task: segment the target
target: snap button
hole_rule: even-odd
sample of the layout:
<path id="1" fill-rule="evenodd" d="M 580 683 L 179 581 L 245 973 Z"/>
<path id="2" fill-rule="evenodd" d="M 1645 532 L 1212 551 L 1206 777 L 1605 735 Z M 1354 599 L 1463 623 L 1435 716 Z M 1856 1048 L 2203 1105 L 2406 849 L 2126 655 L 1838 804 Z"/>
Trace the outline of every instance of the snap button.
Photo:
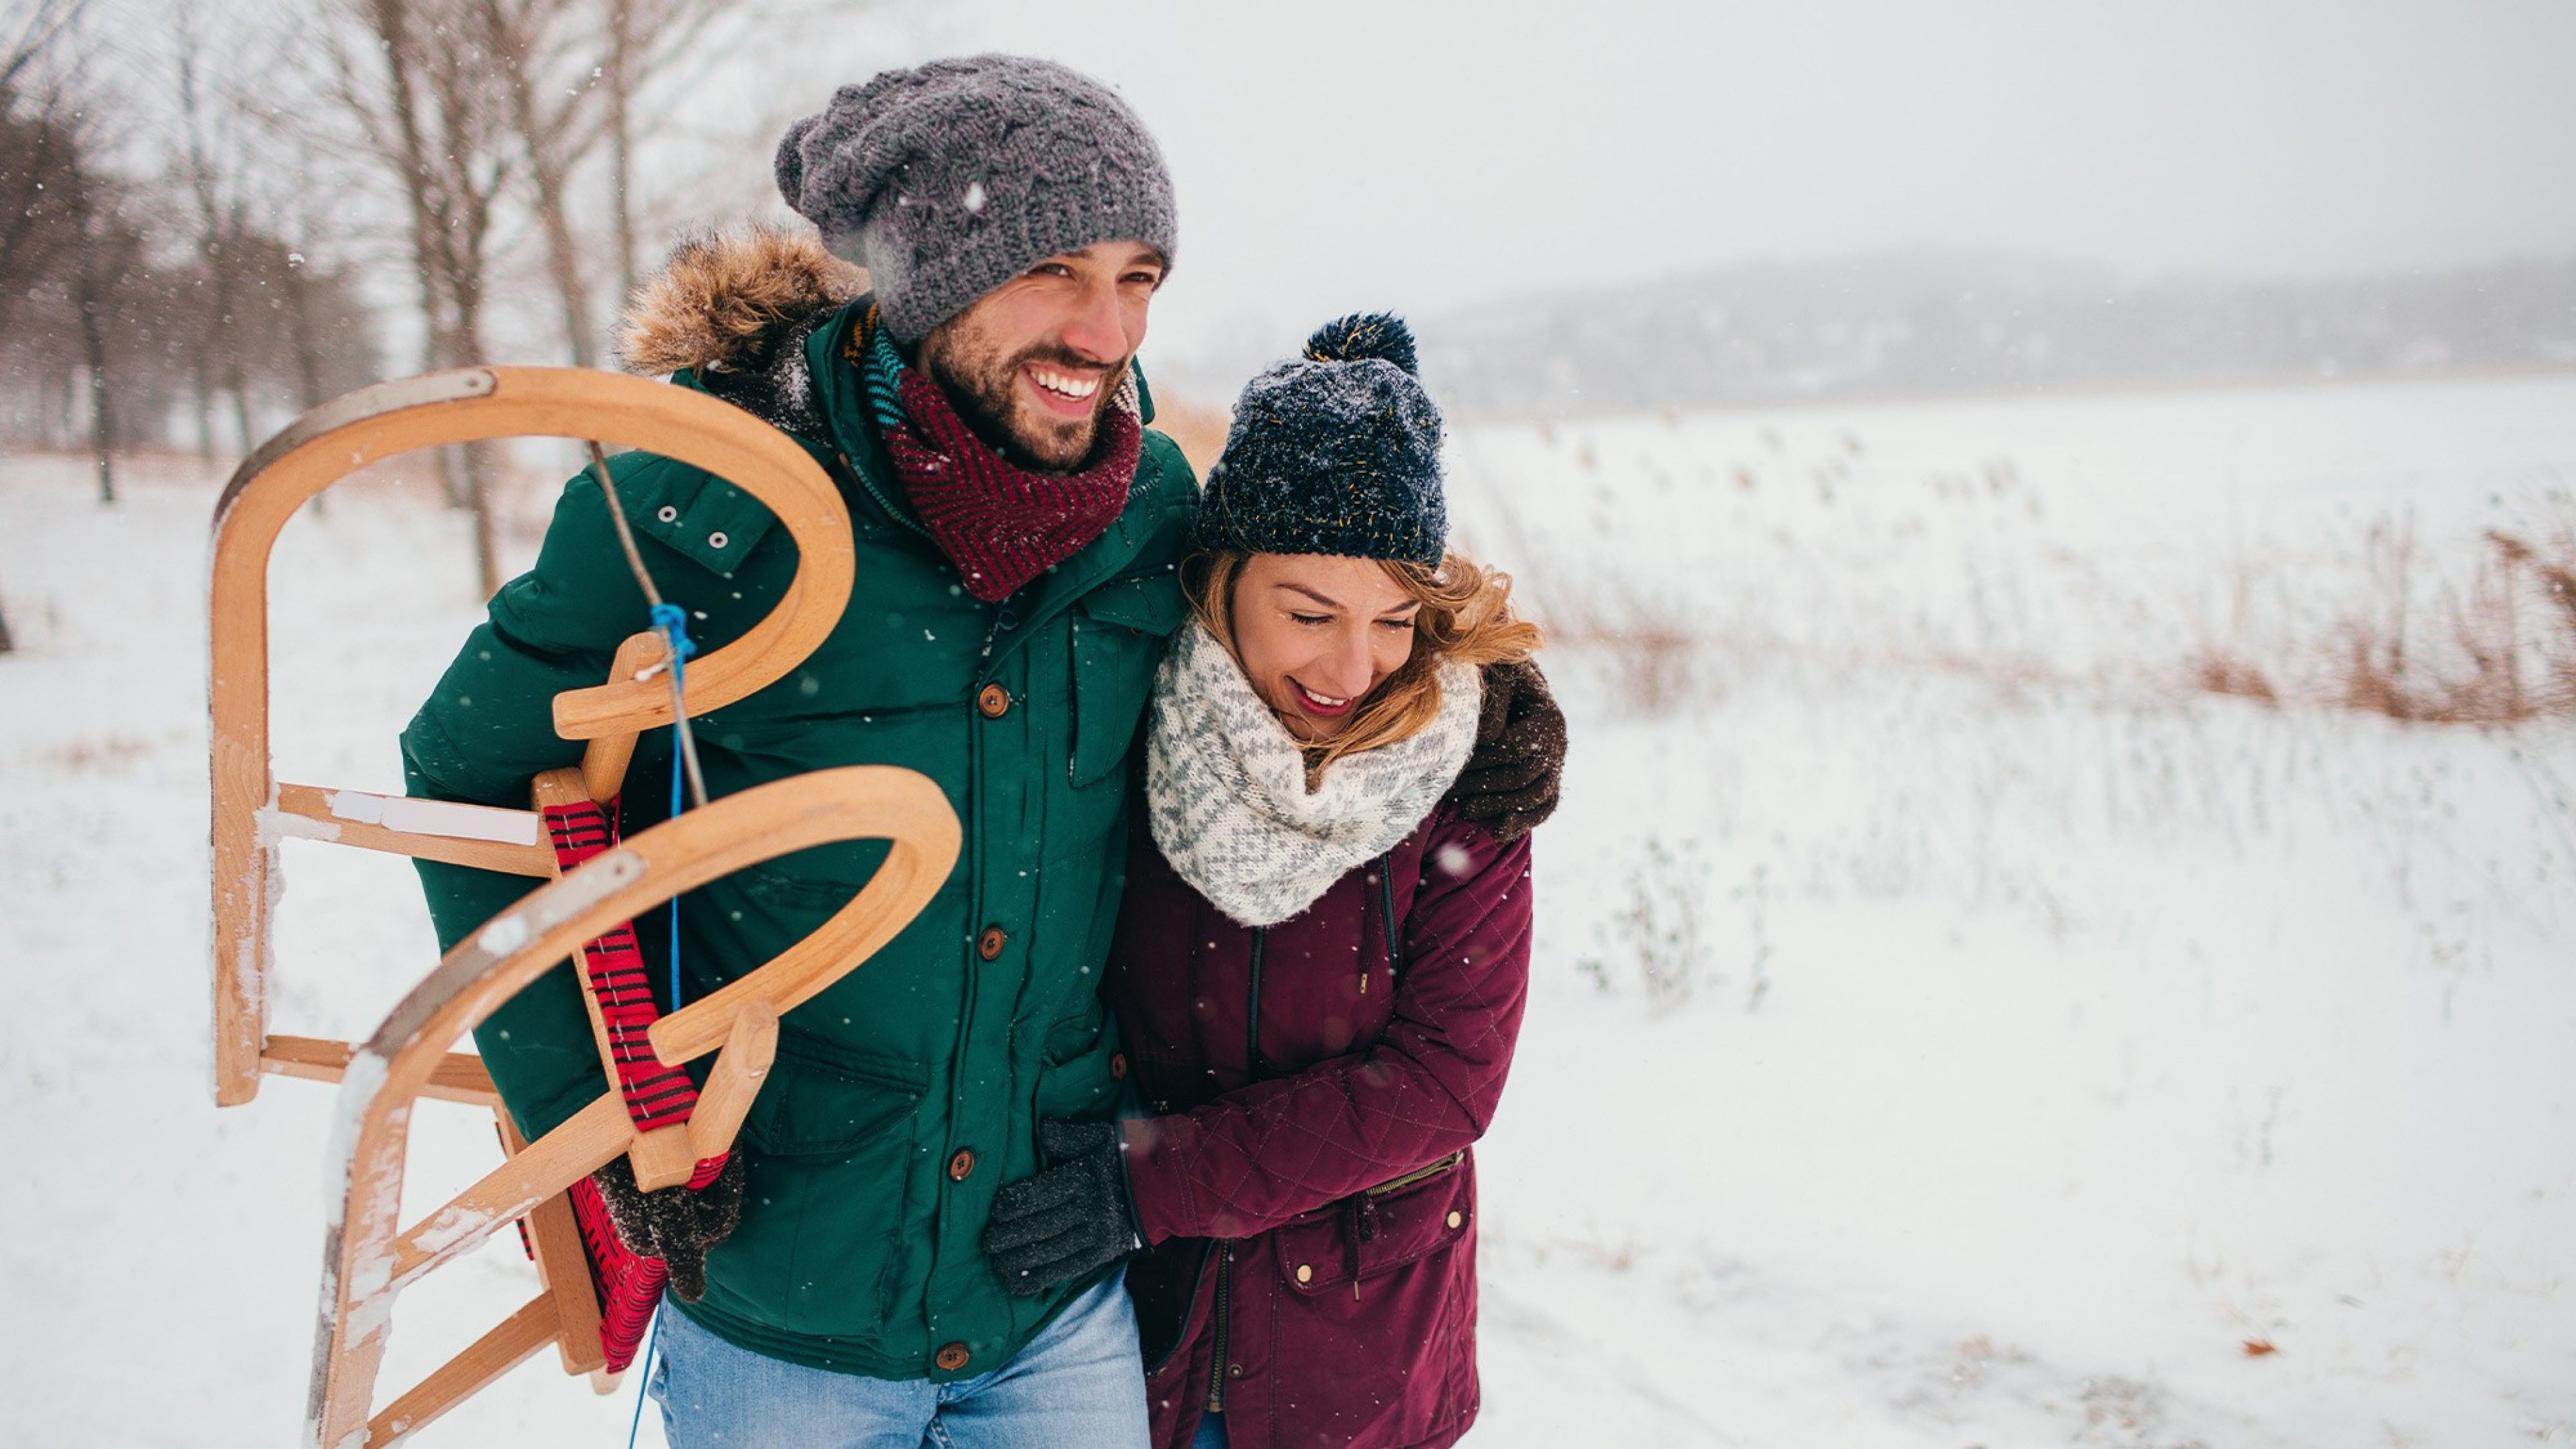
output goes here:
<path id="1" fill-rule="evenodd" d="M 1240 1363 L 1228 1364 L 1227 1371 L 1228 1377 L 1238 1379 L 1243 1376 L 1243 1368 Z"/>
<path id="2" fill-rule="evenodd" d="M 947 1168 L 948 1175 L 952 1181 L 962 1182 L 970 1175 L 974 1168 L 976 1160 L 975 1155 L 971 1149 L 960 1149 L 950 1159 Z"/>
<path id="3" fill-rule="evenodd" d="M 1123 1080 L 1128 1071 L 1128 1063 L 1123 1053 L 1114 1053 L 1109 1062 L 1109 1072 L 1113 1080 Z"/>
<path id="4" fill-rule="evenodd" d="M 1006 933 L 998 926 L 989 926 L 981 934 L 977 942 L 977 950 L 980 957 L 988 962 L 998 959 L 1007 941 Z"/>
<path id="5" fill-rule="evenodd" d="M 1312 1266 L 1300 1264 L 1295 1271 L 1296 1280 L 1301 1284 L 1311 1283 L 1312 1275 Z"/>
<path id="6" fill-rule="evenodd" d="M 953 1342 L 940 1348 L 935 1355 L 934 1362 L 941 1371 L 954 1372 L 965 1367 L 970 1359 L 969 1349 L 961 1342 Z"/>
<path id="7" fill-rule="evenodd" d="M 675 506 L 664 505 L 657 512 L 657 518 L 664 523 L 668 523 L 676 521 L 678 517 L 678 511 Z"/>
<path id="8" fill-rule="evenodd" d="M 1463 1223 L 1463 1214 L 1457 1211 L 1452 1211 L 1447 1216 L 1446 1222 L 1450 1229 L 1455 1230 L 1461 1227 Z"/>
<path id="9" fill-rule="evenodd" d="M 998 684 L 988 684 L 977 695 L 977 707 L 986 718 L 998 719 L 1007 713 L 1010 706 L 1010 697 L 1008 691 Z"/>
<path id="10" fill-rule="evenodd" d="M 729 542 L 729 536 L 724 531 L 714 531 L 709 534 L 707 541 L 709 548 L 720 550 L 726 548 Z"/>

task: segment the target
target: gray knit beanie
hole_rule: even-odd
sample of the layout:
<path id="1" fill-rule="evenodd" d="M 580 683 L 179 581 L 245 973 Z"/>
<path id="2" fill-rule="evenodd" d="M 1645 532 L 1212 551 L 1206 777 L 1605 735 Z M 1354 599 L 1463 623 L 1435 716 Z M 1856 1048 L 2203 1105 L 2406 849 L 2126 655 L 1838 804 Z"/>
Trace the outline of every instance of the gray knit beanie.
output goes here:
<path id="1" fill-rule="evenodd" d="M 1446 518 L 1441 469 L 1443 419 L 1417 379 L 1414 340 L 1404 323 L 1394 316 L 1354 314 L 1327 324 L 1308 340 L 1302 358 L 1274 365 L 1248 384 L 1236 407 L 1224 448 L 1207 477 L 1196 530 L 1199 547 L 1237 551 L 1378 558 L 1438 566 L 1445 553 Z"/>
<path id="2" fill-rule="evenodd" d="M 1036 261 L 1104 241 L 1137 240 L 1173 258 L 1177 231 L 1171 185 L 1158 149 L 1134 114 L 1105 86 L 1052 61 L 985 54 L 883 72 L 863 85 L 841 87 L 823 112 L 791 124 L 775 152 L 776 181 L 790 206 L 816 224 L 832 251 L 868 269 L 882 317 L 895 339 L 912 343 Z"/>

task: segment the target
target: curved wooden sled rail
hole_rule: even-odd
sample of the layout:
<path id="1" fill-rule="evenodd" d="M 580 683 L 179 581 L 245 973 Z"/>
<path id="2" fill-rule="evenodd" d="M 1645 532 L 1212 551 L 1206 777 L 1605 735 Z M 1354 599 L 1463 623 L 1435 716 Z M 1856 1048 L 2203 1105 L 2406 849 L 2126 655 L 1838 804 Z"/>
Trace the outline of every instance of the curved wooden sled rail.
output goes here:
<path id="1" fill-rule="evenodd" d="M 544 878 L 556 870 L 535 814 L 278 783 L 273 776 L 268 719 L 267 563 L 278 534 L 302 503 L 370 462 L 434 446 L 523 435 L 622 442 L 697 465 L 744 488 L 774 512 L 800 549 L 800 569 L 783 600 L 743 637 L 689 666 L 686 695 L 691 714 L 723 707 L 780 678 L 827 636 L 846 606 L 855 566 L 847 514 L 831 481 L 797 443 L 742 410 L 705 395 L 641 379 L 576 369 L 489 367 L 448 371 L 362 389 L 310 411 L 261 447 L 237 471 L 216 507 L 211 569 L 209 702 L 212 743 L 215 1072 L 218 1105 L 239 1105 L 256 1095 L 262 1070 L 331 1078 L 348 1052 L 342 1044 L 268 1036 L 264 988 L 278 838 L 301 836 Z M 619 740 L 673 721 L 666 683 L 621 671 L 607 684 L 558 696 L 554 720 L 563 738 L 606 744 L 620 774 Z M 604 752 L 595 747 L 589 766 L 597 777 Z"/>
<path id="2" fill-rule="evenodd" d="M 730 871 L 833 840 L 888 839 L 893 847 L 873 880 L 813 934 L 746 977 L 668 1017 L 653 1040 L 664 1062 L 675 1065 L 722 1046 L 691 1128 L 705 1154 L 728 1149 L 774 1048 L 777 1017 L 820 992 L 894 937 L 941 887 L 959 853 L 960 825 L 942 792 L 925 776 L 893 766 L 843 766 L 747 789 L 635 836 L 526 898 L 452 950 L 356 1053 L 346 1073 L 339 1140 L 347 1143 L 345 1200 L 328 1240 L 310 1416 L 314 1444 L 336 1449 L 391 1443 L 556 1338 L 557 1318 L 543 1295 L 379 1415 L 369 1415 L 396 1294 L 632 1146 L 636 1130 L 612 1091 L 406 1231 L 398 1220 L 413 1101 L 432 1092 L 449 1048 L 490 1012 L 605 929 Z"/>

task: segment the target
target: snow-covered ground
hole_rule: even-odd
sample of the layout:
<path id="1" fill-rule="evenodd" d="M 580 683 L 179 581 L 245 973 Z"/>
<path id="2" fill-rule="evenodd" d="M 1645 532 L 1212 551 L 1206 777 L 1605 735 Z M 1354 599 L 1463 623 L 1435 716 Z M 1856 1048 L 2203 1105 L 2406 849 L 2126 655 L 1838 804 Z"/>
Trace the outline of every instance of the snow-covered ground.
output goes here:
<path id="1" fill-rule="evenodd" d="M 2576 1073 L 2576 739 L 2564 725 L 2481 732 L 2193 695 L 2175 685 L 2194 646 L 2251 639 L 2285 663 L 2360 578 L 2371 526 L 2411 519 L 2427 555 L 2472 554 L 2480 529 L 2541 527 L 2576 483 L 2576 379 L 1857 407 L 1462 428 L 1451 456 L 1459 527 L 1573 633 L 1682 621 L 1646 709 L 1637 654 L 1569 645 L 1553 661 L 1577 734 L 1563 814 L 1540 835 L 1541 948 L 1520 1062 L 1484 1159 L 1486 1444 L 2304 1446 L 2576 1444 Z M 207 1093 L 202 557 L 214 483 L 191 465 L 140 465 L 119 508 L 99 509 L 76 461 L 0 459 L 0 594 L 20 649 L 0 667 L 0 911 L 11 924 L 0 1064 L 16 1179 L 0 1198 L 0 1296 L 12 1305 L 0 1442 L 271 1446 L 297 1432 L 319 1269 L 329 1088 L 274 1079 L 253 1105 L 217 1113 Z M 274 573 L 280 774 L 320 783 L 395 788 L 392 737 L 476 614 L 464 529 L 417 487 L 366 484 L 290 526 Z M 278 1029 L 360 1036 L 430 960 L 430 935 L 404 862 L 299 843 L 288 846 Z M 422 1443 L 622 1443 L 634 1393 L 600 1401 L 540 1358 L 422 1437 Z M 507 1239 L 405 1297 L 386 1383 L 413 1377 L 530 1291 Z M 414 1183 L 453 1187 L 490 1160 L 489 1119 L 435 1104 L 422 1110 Z"/>

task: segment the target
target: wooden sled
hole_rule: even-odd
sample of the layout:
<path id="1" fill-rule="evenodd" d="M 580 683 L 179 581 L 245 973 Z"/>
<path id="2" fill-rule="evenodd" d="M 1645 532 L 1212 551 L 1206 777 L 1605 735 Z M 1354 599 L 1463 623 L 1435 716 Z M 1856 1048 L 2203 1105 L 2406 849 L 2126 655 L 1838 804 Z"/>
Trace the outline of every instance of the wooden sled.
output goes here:
<path id="1" fill-rule="evenodd" d="M 919 773 L 885 766 L 852 766 L 801 775 L 740 792 L 635 836 L 504 912 L 451 952 L 353 1056 L 345 1074 L 339 1140 L 347 1142 L 345 1204 L 326 1247 L 322 1334 L 317 1348 L 310 1414 L 315 1443 L 334 1449 L 393 1443 L 563 1334 L 566 1291 L 556 1283 L 380 1414 L 369 1414 L 395 1295 L 632 1147 L 638 1138 L 622 1100 L 613 1090 L 407 1230 L 398 1221 L 411 1106 L 435 1087 L 451 1047 L 482 1018 L 605 929 L 730 871 L 813 845 L 851 839 L 890 839 L 891 852 L 870 883 L 821 928 L 760 969 L 665 1018 L 650 1032 L 657 1056 L 675 1065 L 721 1048 L 689 1127 L 701 1156 L 728 1149 L 774 1048 L 777 1016 L 817 994 L 887 942 L 938 892 L 959 852 L 960 827 L 941 790 Z"/>
<path id="2" fill-rule="evenodd" d="M 358 1141 L 349 1207 L 336 1232 L 314 1388 L 312 1428 L 320 1444 L 386 1443 L 418 1428 L 551 1340 L 569 1373 L 591 1372 L 606 1390 L 599 1297 L 564 1188 L 623 1150 L 647 1189 L 686 1179 L 694 1162 L 726 1151 L 769 1061 L 776 1015 L 853 967 L 916 912 L 953 863 L 958 826 L 929 782 L 836 785 L 820 821 L 772 815 L 738 840 L 726 828 L 746 815 L 731 799 L 712 823 L 679 831 L 693 813 L 563 874 L 539 814 L 277 782 L 268 735 L 267 566 L 277 534 L 305 501 L 368 463 L 425 447 L 517 435 L 613 439 L 701 466 L 745 488 L 776 514 L 799 547 L 800 570 L 783 600 L 746 635 L 687 668 L 686 713 L 717 710 L 784 676 L 830 632 L 847 601 L 854 562 L 847 515 L 831 482 L 796 443 L 735 407 L 663 384 L 581 370 L 481 367 L 366 388 L 309 412 L 243 462 L 215 511 L 210 623 L 213 809 L 215 1094 L 220 1106 L 249 1102 L 263 1073 L 342 1081 L 361 1063 L 347 1093 L 355 1122 L 381 1100 L 391 1125 Z M 524 964 L 491 933 L 559 895 L 564 883 L 655 867 L 613 895 L 632 913 L 766 855 L 744 849 L 819 827 L 825 839 L 893 838 L 897 850 L 868 892 L 775 964 L 663 1022 L 649 1035 L 656 1057 L 673 1067 L 730 1041 L 687 1123 L 636 1132 L 615 1092 L 532 1147 L 520 1140 L 477 1056 L 447 1050 L 475 1020 L 587 940 Z M 559 881 L 482 928 L 496 996 L 455 979 L 456 952 L 367 1045 L 268 1033 L 266 980 L 282 838 L 307 838 Z M 468 1245 L 464 1239 L 431 1255 L 412 1239 L 402 1270 L 378 1285 L 366 1270 L 375 1227 L 358 1195 L 401 1171 L 401 1143 L 415 1096 L 473 1103 L 494 1110 L 509 1163 L 449 1207 L 444 1232 L 474 1238 L 522 1215 L 545 1292 L 371 1422 L 367 1414 L 390 1294 Z M 640 732 L 674 720 L 660 637 L 646 632 L 621 647 L 607 684 L 557 696 L 557 732 L 589 743 L 582 765 L 539 778 L 537 806 L 614 797 Z M 619 1082 L 599 1004 L 586 991 L 609 1085 Z M 414 1008 L 413 1033 L 446 1030 L 434 1052 L 401 1055 Z M 901 861 L 935 868 L 916 900 Z M 467 1218 L 506 1198 L 513 1210 L 466 1231 Z M 700 871 L 694 851 L 729 863 Z M 362 1255 L 348 1272 L 341 1244 Z"/>

